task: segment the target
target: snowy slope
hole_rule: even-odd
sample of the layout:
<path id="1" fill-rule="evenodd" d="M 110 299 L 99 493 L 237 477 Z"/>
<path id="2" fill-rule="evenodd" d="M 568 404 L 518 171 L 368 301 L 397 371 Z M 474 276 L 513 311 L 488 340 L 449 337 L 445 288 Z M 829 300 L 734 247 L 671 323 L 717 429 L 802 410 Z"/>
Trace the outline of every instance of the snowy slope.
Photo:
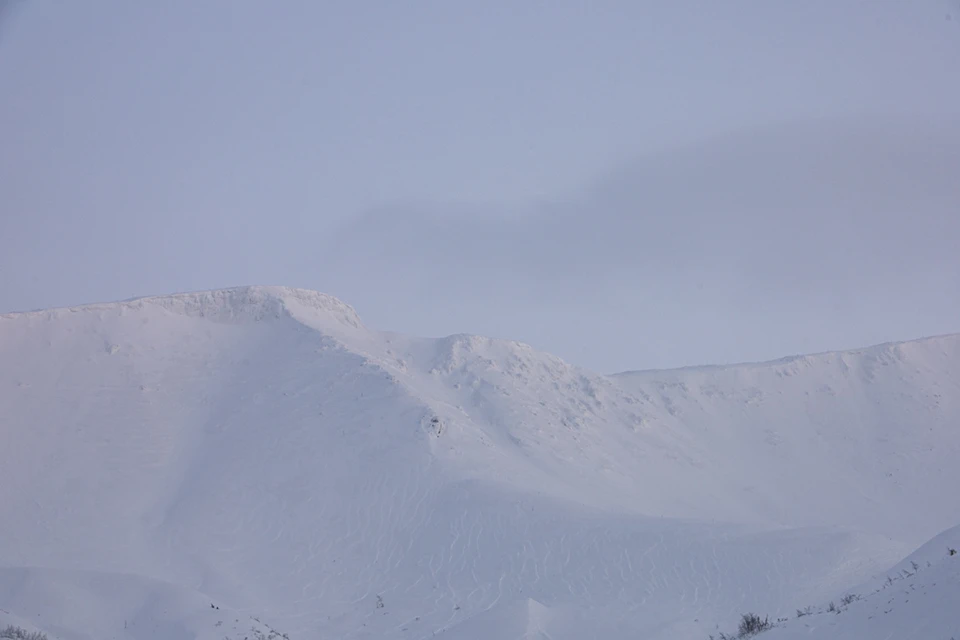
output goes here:
<path id="1" fill-rule="evenodd" d="M 764 640 L 830 640 L 892 638 L 899 640 L 950 640 L 960 637 L 960 613 L 956 610 L 960 599 L 960 554 L 951 556 L 948 549 L 960 550 L 960 527 L 955 527 L 938 536 L 886 573 L 884 578 L 849 590 L 851 602 L 845 604 L 839 599 L 818 607 L 808 615 L 791 619 L 758 637 Z"/>
<path id="2" fill-rule="evenodd" d="M 742 367 L 598 376 L 520 344 L 470 336 L 418 339 L 369 330 L 346 304 L 316 292 L 272 287 L 250 287 L 0 316 L 0 517 L 0 608 L 66 639 L 111 637 L 141 640 L 205 637 L 214 621 L 204 609 L 216 602 L 240 626 L 254 616 L 295 638 L 588 637 L 702 638 L 748 609 L 783 615 L 871 578 L 924 540 L 960 519 L 949 488 L 958 484 L 960 339 L 956 336 Z M 144 601 L 172 603 L 161 614 L 145 609 Z M 162 623 L 130 625 L 148 615 Z"/>
<path id="3" fill-rule="evenodd" d="M 198 640 L 215 640 L 249 638 L 267 638 L 277 640 L 282 634 L 261 621 L 241 612 L 230 610 L 191 590 L 137 576 L 47 569 L 0 568 L 0 597 L 4 603 L 0 610 L 0 628 L 12 625 L 31 631 L 41 631 L 51 637 L 72 640 L 104 638 L 191 638 Z"/>
<path id="4" fill-rule="evenodd" d="M 852 351 L 786 358 L 777 362 L 663 372 L 637 372 L 617 376 L 623 386 L 654 401 L 662 424 L 696 442 L 715 469 L 714 476 L 724 475 L 727 492 L 745 491 L 751 508 L 780 523 L 835 524 L 882 532 L 915 545 L 960 521 L 960 502 L 950 499 L 946 487 L 958 482 L 960 443 L 960 335 L 951 335 Z"/>

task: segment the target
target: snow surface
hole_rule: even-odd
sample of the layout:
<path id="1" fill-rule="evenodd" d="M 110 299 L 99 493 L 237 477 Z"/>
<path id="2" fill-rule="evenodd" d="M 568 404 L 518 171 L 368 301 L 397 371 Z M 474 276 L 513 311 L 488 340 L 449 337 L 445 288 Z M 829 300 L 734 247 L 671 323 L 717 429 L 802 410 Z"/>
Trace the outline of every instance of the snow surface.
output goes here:
<path id="1" fill-rule="evenodd" d="M 960 550 L 960 527 L 956 527 L 938 536 L 887 573 L 884 578 L 850 590 L 849 594 L 854 600 L 845 606 L 840 599 L 831 604 L 820 605 L 812 614 L 787 621 L 762 636 L 763 640 L 796 640 L 814 638 L 827 638 L 921 640 L 952 640 L 960 637 L 960 613 L 956 610 L 960 599 L 960 555 L 949 556 L 949 549 Z"/>
<path id="2" fill-rule="evenodd" d="M 875 580 L 923 542 L 960 522 L 960 433 L 960 335 L 758 364 L 600 376 L 518 343 L 464 335 L 424 340 L 367 329 L 351 307 L 322 293 L 277 287 L 248 287 L 0 316 L 0 623 L 21 621 L 65 640 L 269 637 L 271 627 L 294 638 L 601 638 L 700 639 L 733 628 L 746 610 L 783 618 Z M 932 560 L 926 592 L 896 609 L 914 615 L 957 593 L 954 564 Z M 852 638 L 873 628 L 856 613 L 874 600 L 863 599 L 826 625 L 824 615 L 799 618 L 821 630 L 803 637 Z M 945 609 L 938 632 L 960 619 Z M 786 624 L 775 633 L 800 633 Z"/>

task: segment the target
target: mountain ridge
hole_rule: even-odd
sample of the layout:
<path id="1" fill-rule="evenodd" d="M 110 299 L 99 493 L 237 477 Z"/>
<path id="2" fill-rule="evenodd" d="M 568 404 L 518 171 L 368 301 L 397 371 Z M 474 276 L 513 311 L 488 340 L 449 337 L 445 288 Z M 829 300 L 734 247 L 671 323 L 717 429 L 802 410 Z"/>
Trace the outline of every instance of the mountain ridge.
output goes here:
<path id="1" fill-rule="evenodd" d="M 120 573 L 173 585 L 192 590 L 177 601 L 191 607 L 206 598 L 242 615 L 260 615 L 293 637 L 392 638 L 469 637 L 492 624 L 509 633 L 538 628 L 559 639 L 591 628 L 618 637 L 699 639 L 746 608 L 786 613 L 864 582 L 958 520 L 947 489 L 960 482 L 956 468 L 960 354 L 935 342 L 897 348 L 889 358 L 849 356 L 762 369 L 667 374 L 652 379 L 598 375 L 521 343 L 462 334 L 432 340 L 370 330 L 342 302 L 323 294 L 287 288 L 249 287 L 5 316 L 0 321 L 0 515 L 6 524 L 0 568 L 23 568 L 46 585 L 33 593 L 74 592 L 79 583 L 29 569 L 42 566 L 106 575 L 110 593 L 123 590 Z M 0 572 L 0 606 L 23 619 L 54 620 L 75 615 L 3 578 Z M 120 609 L 95 629 L 128 640 L 162 640 L 147 629 L 125 630 Z M 63 640 L 83 640 L 81 619 L 72 619 L 78 632 Z"/>
<path id="2" fill-rule="evenodd" d="M 73 313 L 93 313 L 141 309 L 145 306 L 157 306 L 174 313 L 190 316 L 197 315 L 217 321 L 233 319 L 249 319 L 257 321 L 271 317 L 278 318 L 282 312 L 290 313 L 289 306 L 293 303 L 333 314 L 346 325 L 356 328 L 363 327 L 359 316 L 353 308 L 335 297 L 315 290 L 273 285 L 248 285 L 219 289 L 201 290 L 159 295 L 140 296 L 118 301 L 111 301 L 0 314 L 0 318 L 11 319 L 23 316 L 45 316 L 55 317 Z"/>
<path id="3" fill-rule="evenodd" d="M 944 333 L 900 340 L 891 340 L 858 347 L 818 351 L 806 353 L 799 353 L 766 360 L 740 361 L 729 363 L 698 365 L 692 365 L 659 369 L 634 369 L 617 372 L 606 375 L 615 376 L 652 375 L 659 374 L 707 372 L 737 368 L 753 368 L 766 367 L 790 364 L 798 360 L 811 359 L 832 356 L 857 356 L 873 351 L 882 351 L 919 343 L 934 342 L 960 339 L 960 331 Z"/>
<path id="4" fill-rule="evenodd" d="M 343 324 L 355 328 L 367 329 L 355 308 L 337 297 L 317 290 L 281 285 L 243 285 L 231 287 L 186 291 L 167 294 L 155 294 L 124 299 L 1 313 L 0 318 L 8 320 L 23 316 L 59 316 L 74 313 L 138 309 L 146 305 L 155 305 L 171 311 L 190 315 L 196 313 L 213 320 L 231 317 L 230 310 L 246 311 L 250 313 L 258 311 L 263 315 L 253 314 L 250 319 L 258 321 L 272 316 L 278 318 L 280 313 L 290 313 L 289 306 L 291 302 L 321 311 L 338 314 Z M 886 350 L 913 344 L 960 338 L 960 331 L 893 340 L 853 347 L 798 353 L 762 360 L 753 360 L 647 369 L 631 369 L 609 373 L 594 372 L 604 377 L 621 377 L 679 373 L 709 372 L 735 368 L 767 367 L 788 364 L 804 359 L 831 356 L 856 356 L 872 351 Z M 515 345 L 533 349 L 528 343 L 502 338 L 496 338 L 470 333 L 454 333 L 425 339 L 441 340 L 478 339 Z M 378 333 L 388 334 L 390 330 L 374 329 Z M 204 309 L 213 313 L 204 314 Z"/>

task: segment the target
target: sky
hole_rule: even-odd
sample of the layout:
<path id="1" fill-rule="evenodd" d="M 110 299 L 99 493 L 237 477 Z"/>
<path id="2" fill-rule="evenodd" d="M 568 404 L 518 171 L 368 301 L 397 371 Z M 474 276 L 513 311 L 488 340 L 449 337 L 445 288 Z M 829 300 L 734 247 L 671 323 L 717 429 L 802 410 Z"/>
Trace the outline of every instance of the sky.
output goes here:
<path id="1" fill-rule="evenodd" d="M 757 360 L 960 331 L 960 105 L 960 0 L 688 0 L 684 2 L 491 0 L 483 3 L 208 0 L 45 2 L 8 1 L 0 15 L 0 313 L 250 284 L 278 284 L 326 291 L 353 305 L 371 327 L 432 336 L 464 332 L 516 339 L 600 372 Z"/>

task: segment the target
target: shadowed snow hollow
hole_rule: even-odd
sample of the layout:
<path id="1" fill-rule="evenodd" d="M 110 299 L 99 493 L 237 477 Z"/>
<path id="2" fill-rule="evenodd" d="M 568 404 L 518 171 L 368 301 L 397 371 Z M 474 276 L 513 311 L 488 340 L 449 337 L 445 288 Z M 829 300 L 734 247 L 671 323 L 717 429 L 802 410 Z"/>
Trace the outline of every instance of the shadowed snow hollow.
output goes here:
<path id="1" fill-rule="evenodd" d="M 785 613 L 871 578 L 925 539 L 959 520 L 949 488 L 958 486 L 960 339 L 952 337 L 740 367 L 599 376 L 517 343 L 470 336 L 419 339 L 368 330 L 349 306 L 321 293 L 275 287 L 252 287 L 0 316 L 0 512 L 5 526 L 0 552 L 0 609 L 69 640 L 99 636 L 147 640 L 205 637 L 208 619 L 190 617 L 191 602 L 223 605 L 241 625 L 252 616 L 297 638 L 480 638 L 493 627 L 510 637 L 582 638 L 589 628 L 607 638 L 701 638 L 745 609 Z M 136 590 L 176 593 L 178 619 L 164 618 L 163 632 L 129 622 L 144 611 L 137 598 L 98 605 L 95 624 L 55 591 L 104 599 Z M 104 589 L 86 588 L 95 575 Z"/>

